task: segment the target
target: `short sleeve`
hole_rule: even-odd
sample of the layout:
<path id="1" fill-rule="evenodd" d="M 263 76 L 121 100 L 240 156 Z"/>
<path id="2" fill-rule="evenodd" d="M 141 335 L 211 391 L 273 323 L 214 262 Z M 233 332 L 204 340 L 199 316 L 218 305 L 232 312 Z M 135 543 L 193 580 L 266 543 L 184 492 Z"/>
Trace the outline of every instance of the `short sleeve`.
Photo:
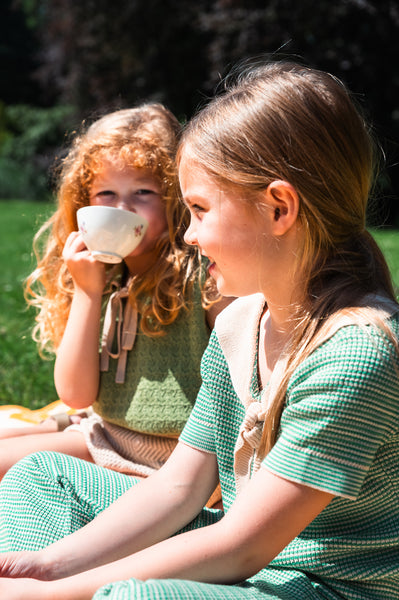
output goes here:
<path id="1" fill-rule="evenodd" d="M 215 385 L 215 373 L 217 378 L 218 363 L 220 350 L 215 333 L 214 331 L 211 335 L 208 346 L 204 353 L 201 363 L 201 372 L 202 382 L 194 407 L 188 420 L 179 438 L 179 440 L 193 447 L 207 452 L 216 453 L 215 436 L 215 420 L 212 389 Z"/>
<path id="2" fill-rule="evenodd" d="M 362 327 L 353 325 L 342 328 L 307 358 L 296 370 L 291 378 L 287 389 L 286 406 L 282 415 L 278 440 L 263 462 L 264 467 L 282 477 L 344 497 L 355 499 L 379 449 L 399 430 L 399 362 L 395 347 L 385 334 L 369 325 Z M 398 334 L 397 318 L 392 325 Z"/>

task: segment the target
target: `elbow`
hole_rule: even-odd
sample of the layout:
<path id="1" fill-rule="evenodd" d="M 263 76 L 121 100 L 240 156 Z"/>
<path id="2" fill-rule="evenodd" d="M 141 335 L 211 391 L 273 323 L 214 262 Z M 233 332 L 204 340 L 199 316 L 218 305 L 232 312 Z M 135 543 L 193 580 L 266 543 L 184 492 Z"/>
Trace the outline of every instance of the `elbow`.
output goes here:
<path id="1" fill-rule="evenodd" d="M 239 583 L 246 580 L 255 575 L 260 571 L 267 566 L 268 562 L 262 560 L 251 551 L 240 548 L 238 552 L 231 558 L 230 563 L 231 567 L 232 567 L 228 583 L 233 584 Z"/>
<path id="2" fill-rule="evenodd" d="M 72 386 L 56 386 L 56 390 L 59 398 L 64 404 L 73 409 L 82 409 L 90 407 L 95 401 L 97 396 L 96 392 L 85 391 L 81 389 L 77 390 Z"/>
<path id="3" fill-rule="evenodd" d="M 235 584 L 246 580 L 255 575 L 260 571 L 265 568 L 274 557 L 271 554 L 263 545 L 261 546 L 255 542 L 252 536 L 248 536 L 245 531 L 234 531 L 229 527 L 225 527 L 227 524 L 227 519 L 222 519 L 218 525 L 225 530 L 217 534 L 217 539 L 223 540 L 223 548 L 220 548 L 220 553 L 227 559 L 224 564 L 228 565 L 228 569 L 225 573 L 226 580 L 222 583 L 231 584 Z"/>
<path id="4" fill-rule="evenodd" d="M 242 556 L 239 560 L 237 565 L 236 576 L 236 581 L 232 583 L 238 583 L 246 580 L 254 576 L 260 571 L 267 566 L 268 563 L 260 562 L 259 557 L 247 556 Z"/>
<path id="5" fill-rule="evenodd" d="M 89 402 L 82 402 L 75 399 L 64 399 L 64 397 L 59 397 L 59 400 L 64 404 L 70 408 L 76 410 L 81 410 L 90 408 L 92 406 L 93 402 L 87 403 Z"/>

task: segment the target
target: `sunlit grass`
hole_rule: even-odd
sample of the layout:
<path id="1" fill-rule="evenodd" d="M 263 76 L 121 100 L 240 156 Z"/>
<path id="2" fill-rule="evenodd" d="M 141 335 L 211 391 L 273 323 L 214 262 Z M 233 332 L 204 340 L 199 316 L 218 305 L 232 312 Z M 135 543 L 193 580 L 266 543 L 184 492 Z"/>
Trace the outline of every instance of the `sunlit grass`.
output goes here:
<path id="1" fill-rule="evenodd" d="M 399 230 L 395 229 L 381 229 L 377 230 L 373 230 L 372 233 L 374 238 L 377 242 L 383 252 L 388 264 L 393 279 L 396 292 L 399 298 Z"/>
<path id="2" fill-rule="evenodd" d="M 31 334 L 35 313 L 33 309 L 27 309 L 23 294 L 23 281 L 35 266 L 32 254 L 32 243 L 33 237 L 49 210 L 49 205 L 30 202 L 8 201 L 0 203 L 1 218 L 0 223 L 0 357 L 0 404 L 20 404 L 33 408 L 38 408 L 56 399 L 56 394 L 53 382 L 53 362 L 41 359 L 38 354 L 36 344 L 31 338 Z"/>

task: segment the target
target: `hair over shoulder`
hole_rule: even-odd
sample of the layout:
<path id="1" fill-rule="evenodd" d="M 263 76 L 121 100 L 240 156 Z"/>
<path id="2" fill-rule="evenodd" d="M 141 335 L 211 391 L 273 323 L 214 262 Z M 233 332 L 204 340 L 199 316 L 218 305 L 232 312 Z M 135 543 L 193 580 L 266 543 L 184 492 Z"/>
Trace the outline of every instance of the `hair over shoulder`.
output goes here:
<path id="1" fill-rule="evenodd" d="M 398 351 L 398 343 L 381 316 L 383 312 L 364 306 L 364 298 L 379 294 L 395 303 L 396 299 L 389 270 L 383 254 L 366 228 L 366 213 L 378 164 L 378 147 L 361 109 L 342 81 L 331 74 L 290 61 L 278 61 L 247 63 L 243 69 L 236 69 L 226 80 L 222 91 L 189 122 L 183 134 L 178 153 L 178 162 L 184 152 L 221 185 L 238 193 L 255 210 L 260 210 L 257 193 L 265 190 L 273 180 L 286 180 L 296 189 L 299 199 L 299 220 L 302 230 L 302 244 L 291 268 L 301 275 L 301 301 L 295 309 L 294 333 L 288 351 L 291 355 L 285 377 L 275 397 L 272 413 L 264 432 L 263 451 L 268 451 L 275 441 L 288 380 L 296 365 L 312 351 L 322 328 L 343 313 L 359 314 L 359 320 L 367 319 L 386 332 Z"/>

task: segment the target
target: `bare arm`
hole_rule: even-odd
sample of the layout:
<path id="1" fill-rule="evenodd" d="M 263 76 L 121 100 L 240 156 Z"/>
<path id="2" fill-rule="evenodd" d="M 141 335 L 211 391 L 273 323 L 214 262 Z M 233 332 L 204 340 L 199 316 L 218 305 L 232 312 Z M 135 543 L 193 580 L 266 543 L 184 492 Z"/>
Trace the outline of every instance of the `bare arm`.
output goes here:
<path id="1" fill-rule="evenodd" d="M 333 495 L 282 479 L 263 469 L 256 476 L 225 517 L 215 525 L 195 530 L 170 538 L 126 558 L 65 580 L 77 592 L 87 589 L 87 595 L 75 596 L 83 600 L 105 583 L 134 577 L 143 580 L 150 578 L 175 578 L 214 583 L 231 584 L 247 579 L 263 568 L 326 507 Z"/>
<path id="2" fill-rule="evenodd" d="M 28 587 L 31 600 L 66 597 L 74 600 L 82 595 L 74 587 L 81 585 L 75 578 L 58 579 L 82 571 L 91 573 L 90 569 L 115 561 L 170 536 L 196 516 L 214 488 L 218 479 L 216 456 L 192 449 L 180 443 L 169 460 L 161 469 L 129 490 L 93 521 L 83 528 L 38 552 L 16 552 L 0 554 L 0 597 L 11 599 L 25 598 L 24 593 Z M 91 598 L 94 592 L 89 592 L 90 585 L 85 585 L 86 577 L 82 572 L 83 597 Z M 58 581 L 67 582 L 61 596 Z M 104 570 L 103 576 L 108 576 Z M 94 588 L 100 587 L 95 583 Z"/>
<path id="3" fill-rule="evenodd" d="M 64 248 L 63 255 L 74 282 L 74 293 L 69 316 L 63 338 L 57 352 L 54 373 L 55 384 L 59 397 L 68 405 L 74 408 L 83 408 L 91 405 L 97 397 L 99 381 L 99 342 L 102 295 L 105 284 L 105 266 L 93 258 L 87 250 L 79 233 L 74 231 L 68 238 Z"/>
<path id="4" fill-rule="evenodd" d="M 180 443 L 162 468 L 130 489 L 92 521 L 83 528 L 38 552 L 28 553 L 16 553 L 18 560 L 27 556 L 26 567 L 22 567 L 20 561 L 14 571 L 11 565 L 9 572 L 5 572 L 4 562 L 0 573 L 19 577 L 28 574 L 39 578 L 54 579 L 81 572 L 120 559 L 169 537 L 189 522 L 200 512 L 218 482 L 218 469 L 215 455 L 197 450 Z M 35 564 L 36 573 L 29 569 L 29 564 Z"/>

